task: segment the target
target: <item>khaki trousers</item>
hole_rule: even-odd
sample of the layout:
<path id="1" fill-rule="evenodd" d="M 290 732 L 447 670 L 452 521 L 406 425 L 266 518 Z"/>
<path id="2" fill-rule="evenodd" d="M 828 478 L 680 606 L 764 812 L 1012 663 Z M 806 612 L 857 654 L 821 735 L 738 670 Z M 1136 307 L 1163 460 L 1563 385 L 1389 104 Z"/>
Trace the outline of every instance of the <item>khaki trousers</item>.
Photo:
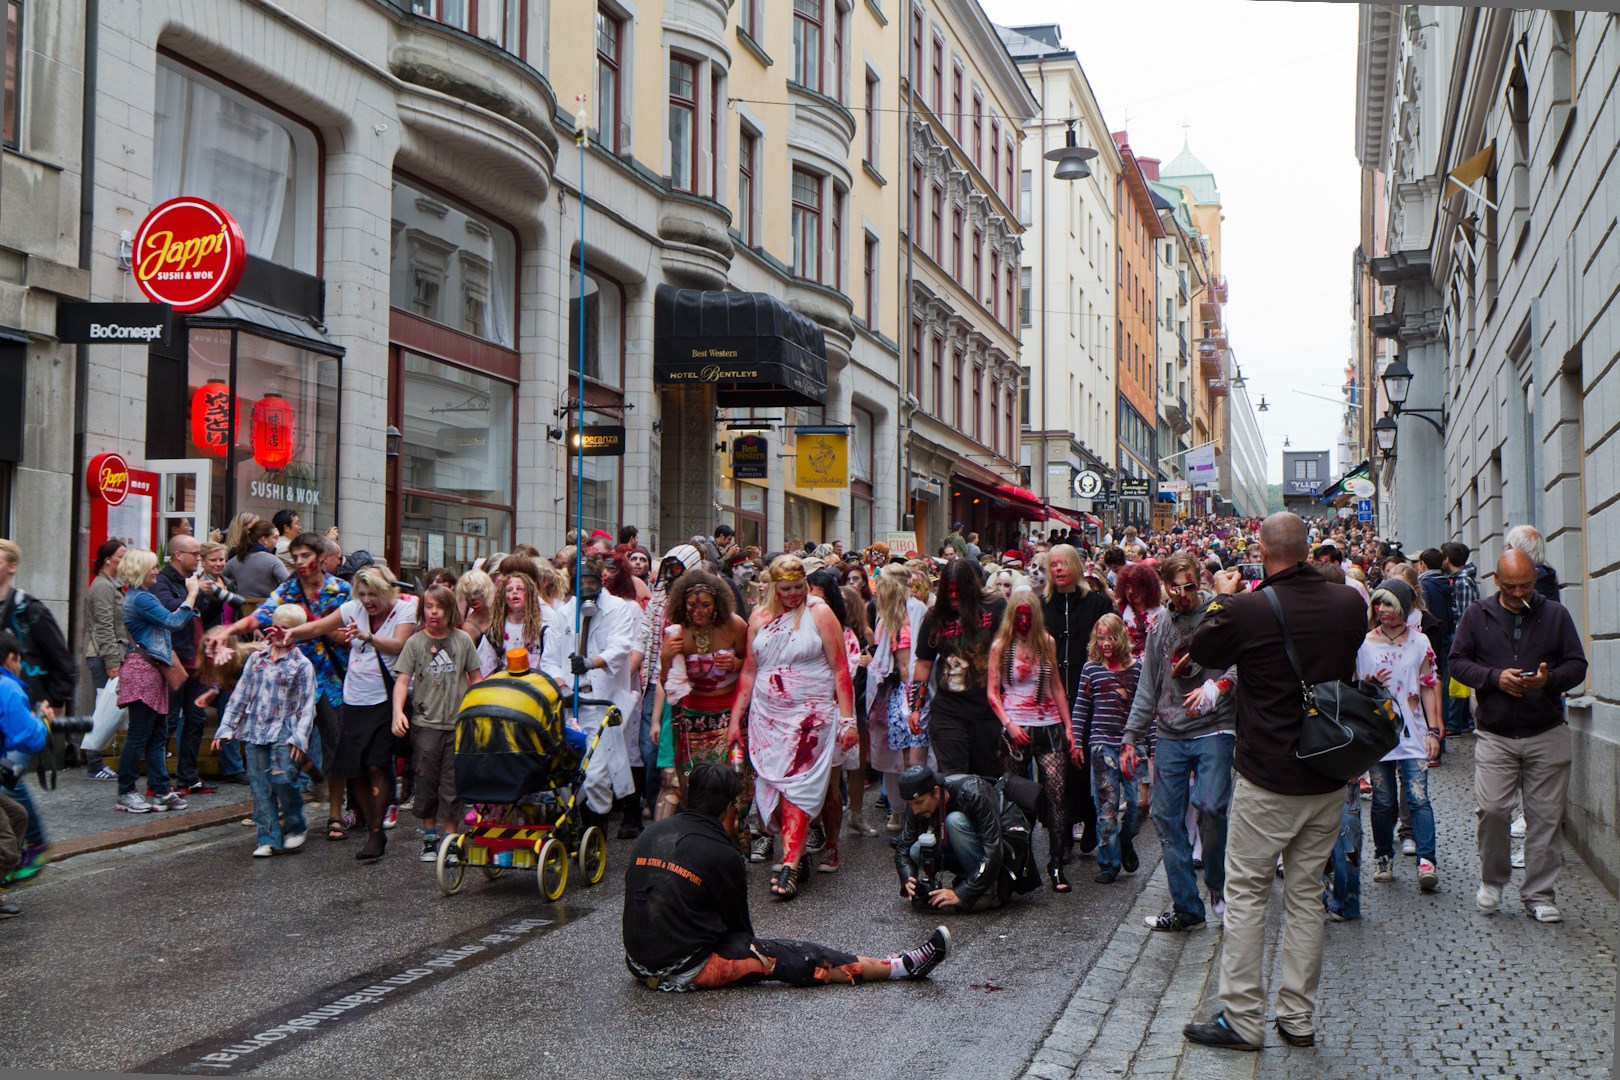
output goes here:
<path id="1" fill-rule="evenodd" d="M 1504 886 L 1510 879 L 1510 828 L 1512 814 L 1522 792 L 1526 831 L 1524 848 L 1525 866 L 1519 894 L 1527 910 L 1539 904 L 1554 904 L 1556 881 L 1562 865 L 1561 825 L 1564 814 L 1572 760 L 1571 731 L 1566 723 L 1536 736 L 1514 740 L 1476 729 L 1475 762 L 1475 788 L 1478 820 L 1477 835 L 1482 883 Z"/>
<path id="2" fill-rule="evenodd" d="M 1229 817 L 1226 857 L 1226 909 L 1220 966 L 1219 996 L 1229 1026 L 1246 1041 L 1258 1045 L 1264 1043 L 1265 997 L 1263 975 L 1266 910 L 1280 854 L 1285 872 L 1283 891 L 1285 922 L 1281 941 L 1282 984 L 1277 993 L 1277 1018 L 1293 1033 L 1313 1032 L 1312 1016 L 1321 971 L 1324 925 L 1322 874 L 1338 837 L 1344 792 L 1342 788 L 1320 795 L 1292 796 L 1268 792 L 1240 776 L 1236 779 Z"/>

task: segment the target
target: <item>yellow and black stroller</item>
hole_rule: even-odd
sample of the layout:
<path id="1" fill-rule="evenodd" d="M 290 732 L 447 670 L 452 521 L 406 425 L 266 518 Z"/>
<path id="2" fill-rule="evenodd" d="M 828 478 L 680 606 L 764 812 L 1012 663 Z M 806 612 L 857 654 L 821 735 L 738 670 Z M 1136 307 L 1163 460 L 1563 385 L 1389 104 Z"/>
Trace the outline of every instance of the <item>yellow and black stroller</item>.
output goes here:
<path id="1" fill-rule="evenodd" d="M 606 717 L 593 740 L 565 725 L 564 704 L 569 694 L 547 675 L 528 670 L 526 655 L 509 656 L 509 668 L 471 687 L 463 698 L 454 734 L 454 764 L 458 798 L 469 807 L 463 832 L 442 838 L 435 863 L 438 886 L 447 896 L 459 892 L 467 866 L 476 866 L 492 881 L 511 869 L 535 870 L 541 894 L 549 903 L 560 899 L 566 887 L 570 860 L 576 860 L 587 885 L 597 885 L 606 873 L 607 849 L 605 834 L 596 825 L 580 830 L 580 801 L 586 767 L 604 732 L 623 723 L 622 713 L 609 702 L 581 698 L 580 705 L 606 706 Z"/>

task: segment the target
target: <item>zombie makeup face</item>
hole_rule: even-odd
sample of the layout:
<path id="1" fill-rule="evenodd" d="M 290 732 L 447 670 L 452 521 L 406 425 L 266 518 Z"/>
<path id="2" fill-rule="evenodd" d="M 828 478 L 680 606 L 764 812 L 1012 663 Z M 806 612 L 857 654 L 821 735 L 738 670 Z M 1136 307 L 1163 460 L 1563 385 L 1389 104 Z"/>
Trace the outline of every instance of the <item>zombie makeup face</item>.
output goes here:
<path id="1" fill-rule="evenodd" d="M 650 560 L 648 555 L 639 551 L 633 551 L 628 555 L 628 560 L 632 573 L 636 576 L 645 580 L 648 576 L 650 568 Z"/>
<path id="2" fill-rule="evenodd" d="M 794 610 L 805 602 L 810 588 L 805 580 L 800 579 L 791 581 L 777 582 L 775 586 L 775 592 L 784 610 Z"/>
<path id="3" fill-rule="evenodd" d="M 432 598 L 424 599 L 423 614 L 425 628 L 435 632 L 444 630 L 448 625 L 448 619 L 446 614 Z"/>
<path id="4" fill-rule="evenodd" d="M 370 588 L 364 581 L 358 581 L 353 590 L 353 595 L 360 603 L 369 616 L 374 620 L 386 614 L 387 605 L 384 599 Z"/>
<path id="5" fill-rule="evenodd" d="M 713 623 L 715 611 L 715 603 L 713 595 L 706 591 L 690 591 L 686 598 L 686 612 L 688 622 L 694 627 L 707 627 Z"/>
<path id="6" fill-rule="evenodd" d="M 1021 636 L 1028 634 L 1032 628 L 1033 618 L 1032 611 L 1029 605 L 1021 604 L 1014 613 L 1013 625 L 1015 633 Z"/>
<path id="7" fill-rule="evenodd" d="M 521 616 L 525 600 L 525 586 L 522 580 L 514 576 L 505 582 L 504 593 L 508 612 L 513 615 Z"/>

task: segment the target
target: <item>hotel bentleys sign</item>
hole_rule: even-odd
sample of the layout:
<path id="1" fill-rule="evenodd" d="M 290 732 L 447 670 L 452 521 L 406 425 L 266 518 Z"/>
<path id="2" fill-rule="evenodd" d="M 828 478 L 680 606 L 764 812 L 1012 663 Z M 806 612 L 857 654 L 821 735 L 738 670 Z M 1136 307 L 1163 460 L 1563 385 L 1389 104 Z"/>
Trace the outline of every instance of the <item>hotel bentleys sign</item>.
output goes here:
<path id="1" fill-rule="evenodd" d="M 736 349 L 705 347 L 690 347 L 684 359 L 687 363 L 680 369 L 670 371 L 666 377 L 667 382 L 692 382 L 715 383 L 726 381 L 756 379 L 761 374 L 757 368 L 740 359 L 740 351 Z"/>

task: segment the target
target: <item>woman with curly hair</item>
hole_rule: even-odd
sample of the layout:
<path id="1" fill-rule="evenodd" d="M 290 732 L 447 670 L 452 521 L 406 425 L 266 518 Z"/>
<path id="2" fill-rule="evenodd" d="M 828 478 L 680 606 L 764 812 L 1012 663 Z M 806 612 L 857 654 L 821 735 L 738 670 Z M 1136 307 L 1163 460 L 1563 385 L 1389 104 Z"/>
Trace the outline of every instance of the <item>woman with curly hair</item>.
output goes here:
<path id="1" fill-rule="evenodd" d="M 534 578 L 525 572 L 504 569 L 514 556 L 509 556 L 503 563 L 503 578 L 504 624 L 502 632 L 502 658 L 510 650 L 519 648 L 526 649 L 532 658 L 542 655 L 545 627 L 543 611 L 547 608 L 541 603 L 540 589 Z"/>
<path id="2" fill-rule="evenodd" d="M 749 619 L 745 662 L 731 716 L 729 743 L 743 747 L 744 717 L 747 721 L 747 750 L 755 771 L 756 802 L 766 828 L 783 836 L 783 864 L 771 886 L 773 896 L 784 901 L 797 895 L 803 868 L 801 863 L 810 822 L 823 812 L 829 776 L 836 754 L 854 744 L 857 737 L 852 685 L 842 629 L 828 604 L 810 598 L 803 561 L 796 555 L 780 555 L 770 566 L 770 584 L 764 601 Z"/>
<path id="3" fill-rule="evenodd" d="M 668 620 L 661 644 L 660 683 L 667 707 L 655 713 L 649 741 L 660 747 L 658 765 L 666 770 L 657 815 L 665 818 L 684 801 L 687 777 L 699 762 L 727 763 L 729 752 L 728 730 L 746 653 L 747 623 L 736 613 L 732 591 L 713 573 L 697 569 L 684 572 L 671 584 L 663 613 Z M 747 729 L 741 733 L 745 757 L 743 791 L 738 800 L 738 821 L 745 820 L 752 803 L 752 779 L 746 764 Z M 669 764 L 665 765 L 665 745 L 670 747 Z"/>
<path id="4" fill-rule="evenodd" d="M 1114 592 L 1117 611 L 1125 625 L 1133 658 L 1140 659 L 1145 648 L 1148 633 L 1165 615 L 1161 582 L 1153 567 L 1141 562 L 1127 564 L 1117 572 Z"/>

